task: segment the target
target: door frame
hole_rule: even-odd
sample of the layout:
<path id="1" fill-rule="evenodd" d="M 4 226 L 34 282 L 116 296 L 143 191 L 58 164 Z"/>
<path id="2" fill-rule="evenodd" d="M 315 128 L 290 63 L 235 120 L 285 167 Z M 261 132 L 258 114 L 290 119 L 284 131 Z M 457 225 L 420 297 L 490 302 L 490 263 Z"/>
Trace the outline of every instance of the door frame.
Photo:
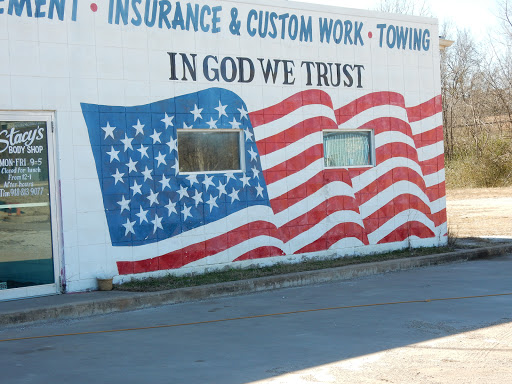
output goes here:
<path id="1" fill-rule="evenodd" d="M 46 111 L 0 110 L 0 121 L 45 121 L 47 125 L 48 172 L 49 179 L 51 231 L 51 236 L 53 256 L 54 276 L 54 283 L 27 287 L 0 290 L 0 301 L 10 300 L 57 294 L 61 292 L 62 285 L 60 272 L 62 263 L 62 240 L 61 209 L 60 186 L 57 170 L 58 169 L 57 162 L 55 116 L 55 111 Z"/>

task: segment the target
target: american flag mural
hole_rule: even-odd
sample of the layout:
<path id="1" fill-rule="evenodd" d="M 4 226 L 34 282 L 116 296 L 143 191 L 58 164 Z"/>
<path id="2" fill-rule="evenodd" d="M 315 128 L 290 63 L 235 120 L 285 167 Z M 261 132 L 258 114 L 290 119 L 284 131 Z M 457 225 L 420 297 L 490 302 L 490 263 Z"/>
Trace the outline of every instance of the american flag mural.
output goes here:
<path id="1" fill-rule="evenodd" d="M 301 91 L 266 109 L 251 111 L 239 96 L 228 90 L 213 88 L 145 105 L 128 107 L 82 104 L 96 166 L 112 246 L 157 250 L 158 254 L 139 252 L 136 258 L 116 261 L 119 273 L 123 275 L 278 256 L 340 250 L 415 239 L 441 238 L 446 235 L 446 225 L 443 138 L 440 96 L 409 107 L 403 95 L 390 92 L 369 93 L 345 105 L 334 106 L 328 93 L 320 90 Z M 235 130 L 242 136 L 241 156 L 242 172 L 180 173 L 177 131 L 194 129 Z M 323 130 L 372 129 L 375 139 L 375 165 L 369 167 L 332 169 L 324 167 Z"/>

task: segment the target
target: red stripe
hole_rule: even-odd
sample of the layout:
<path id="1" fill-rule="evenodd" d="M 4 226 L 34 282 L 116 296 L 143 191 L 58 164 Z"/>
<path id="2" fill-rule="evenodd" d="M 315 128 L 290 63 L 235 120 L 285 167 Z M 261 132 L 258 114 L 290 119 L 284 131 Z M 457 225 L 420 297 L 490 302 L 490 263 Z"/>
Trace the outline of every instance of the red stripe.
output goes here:
<path id="1" fill-rule="evenodd" d="M 427 188 L 424 179 L 415 170 L 405 167 L 399 167 L 391 170 L 381 176 L 364 188 L 354 194 L 359 204 L 360 205 L 364 204 L 379 193 L 383 191 L 400 181 L 408 181 L 417 185 L 428 197 L 431 202 L 435 201 L 445 196 L 445 191 L 444 182 Z"/>
<path id="2" fill-rule="evenodd" d="M 363 244 L 368 245 L 369 243 L 367 236 L 363 227 L 355 223 L 342 223 L 337 225 L 323 235 L 318 239 L 297 251 L 294 253 L 296 254 L 316 252 L 328 249 L 337 242 L 345 238 L 358 238 Z"/>
<path id="3" fill-rule="evenodd" d="M 285 243 L 307 230 L 318 224 L 332 214 L 339 211 L 353 211 L 359 214 L 359 208 L 356 203 L 354 198 L 342 195 L 333 197 L 323 202 L 297 218 L 289 222 L 279 229 L 285 229 L 284 235 L 281 235 L 281 238 Z M 303 229 L 297 232 L 297 228 Z M 304 227 L 310 227 L 307 229 Z"/>
<path id="4" fill-rule="evenodd" d="M 297 187 L 282 195 L 271 200 L 270 203 L 274 213 L 278 213 L 289 208 L 306 197 L 311 195 L 319 190 L 331 182 L 339 181 L 345 183 L 350 186 L 352 185 L 349 171 L 339 169 L 341 170 L 330 170 L 320 171 L 314 176 Z"/>
<path id="5" fill-rule="evenodd" d="M 420 162 L 420 164 L 424 176 L 432 174 L 437 172 L 444 168 L 444 154 L 442 154 L 434 158 Z"/>
<path id="6" fill-rule="evenodd" d="M 364 96 L 336 110 L 335 113 L 338 125 L 342 124 L 349 120 L 358 114 L 376 106 L 390 105 L 399 106 L 405 109 L 405 103 L 403 95 L 392 92 L 376 92 Z"/>
<path id="7" fill-rule="evenodd" d="M 261 247 L 245 253 L 239 257 L 232 261 L 250 260 L 278 256 L 283 256 L 286 254 L 282 250 L 276 247 L 268 246 L 265 247 Z"/>
<path id="8" fill-rule="evenodd" d="M 304 106 L 308 105 L 321 104 L 333 109 L 332 101 L 329 95 L 325 92 L 320 90 L 313 89 L 300 92 L 290 97 L 279 103 L 261 110 L 249 113 L 251 123 L 254 128 L 264 124 L 266 124 L 276 120 Z"/>
<path id="9" fill-rule="evenodd" d="M 381 117 L 373 120 L 365 124 L 357 129 L 373 129 L 375 135 L 386 132 L 400 132 L 412 138 L 413 138 L 412 131 L 410 124 L 400 119 L 392 117 Z"/>
<path id="10" fill-rule="evenodd" d="M 425 239 L 435 237 L 435 234 L 426 226 L 422 223 L 415 221 L 410 221 L 397 228 L 377 243 L 380 244 L 398 242 L 405 240 L 409 237 L 414 236 Z"/>
<path id="11" fill-rule="evenodd" d="M 432 116 L 438 113 L 442 112 L 442 99 L 441 95 L 439 95 L 430 100 L 419 105 L 414 107 L 407 108 L 408 119 L 411 123 L 419 121 Z"/>
<path id="12" fill-rule="evenodd" d="M 417 148 L 419 148 L 437 143 L 443 141 L 444 136 L 443 125 L 417 135 L 413 136 L 414 141 Z"/>
<path id="13" fill-rule="evenodd" d="M 323 144 L 318 144 L 307 149 L 303 152 L 273 167 L 263 171 L 264 178 L 268 186 L 269 185 L 286 177 L 292 175 L 308 166 L 314 162 L 323 158 Z"/>
<path id="14" fill-rule="evenodd" d="M 327 129 L 336 129 L 338 128 L 334 121 L 326 117 L 321 116 L 319 117 L 309 118 L 285 130 L 270 137 L 257 141 L 258 150 L 260 155 L 266 155 L 268 154 L 284 148 L 288 145 L 297 141 L 311 134 Z"/>

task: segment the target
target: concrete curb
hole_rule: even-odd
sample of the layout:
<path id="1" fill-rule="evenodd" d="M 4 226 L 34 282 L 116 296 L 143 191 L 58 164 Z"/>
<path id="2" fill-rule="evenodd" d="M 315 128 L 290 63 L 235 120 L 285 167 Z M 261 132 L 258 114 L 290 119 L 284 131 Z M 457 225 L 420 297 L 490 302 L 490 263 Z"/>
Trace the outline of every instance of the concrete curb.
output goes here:
<path id="1" fill-rule="evenodd" d="M 71 294 L 23 300 L 17 302 L 9 308 L 9 303 L 0 303 L 0 326 L 17 325 L 55 319 L 65 319 L 139 309 L 171 304 L 271 290 L 282 288 L 302 286 L 321 283 L 347 280 L 353 278 L 442 264 L 487 258 L 499 256 L 512 251 L 512 244 L 466 250 L 461 250 L 453 252 L 412 258 L 389 260 L 378 262 L 350 265 L 336 268 L 279 275 L 232 282 L 164 291 L 143 293 L 121 292 L 116 291 L 108 292 L 93 292 L 81 294 Z"/>

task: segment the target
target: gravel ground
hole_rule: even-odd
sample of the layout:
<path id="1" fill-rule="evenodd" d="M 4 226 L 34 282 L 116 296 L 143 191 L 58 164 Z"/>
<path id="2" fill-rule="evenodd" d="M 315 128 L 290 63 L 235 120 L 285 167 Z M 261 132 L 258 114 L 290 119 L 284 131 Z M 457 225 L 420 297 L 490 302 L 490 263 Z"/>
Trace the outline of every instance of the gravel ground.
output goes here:
<path id="1" fill-rule="evenodd" d="M 486 189 L 447 190 L 447 210 L 449 231 L 452 236 L 459 237 L 469 237 L 512 238 L 512 188 L 490 188 Z"/>

